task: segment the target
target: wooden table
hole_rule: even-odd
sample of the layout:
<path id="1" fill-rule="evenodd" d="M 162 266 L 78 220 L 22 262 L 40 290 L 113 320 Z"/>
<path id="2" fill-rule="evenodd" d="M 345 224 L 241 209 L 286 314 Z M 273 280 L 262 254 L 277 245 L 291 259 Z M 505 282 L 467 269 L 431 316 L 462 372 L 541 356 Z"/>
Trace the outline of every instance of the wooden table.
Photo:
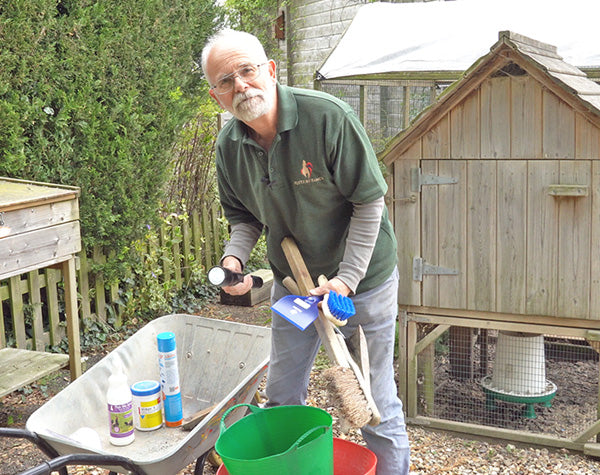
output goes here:
<path id="1" fill-rule="evenodd" d="M 76 255 L 81 249 L 78 200 L 79 188 L 74 187 L 32 182 L 0 177 L 0 280 L 47 267 L 60 267 L 64 278 L 65 308 L 69 353 L 68 360 L 70 368 L 71 381 L 81 375 L 81 356 L 77 302 L 77 293 L 75 259 Z M 0 349 L 0 373 L 4 375 L 14 374 L 17 379 L 15 385 L 23 385 L 23 380 L 42 376 L 48 373 L 45 362 L 50 368 L 60 364 L 60 360 L 45 353 L 36 351 L 15 351 L 9 348 Z M 24 334 L 15 334 L 17 341 L 26 339 Z M 30 373 L 33 368 L 33 374 L 24 379 L 26 372 Z M 40 358 L 39 352 L 49 357 Z M 16 328 L 15 333 L 24 331 Z"/>

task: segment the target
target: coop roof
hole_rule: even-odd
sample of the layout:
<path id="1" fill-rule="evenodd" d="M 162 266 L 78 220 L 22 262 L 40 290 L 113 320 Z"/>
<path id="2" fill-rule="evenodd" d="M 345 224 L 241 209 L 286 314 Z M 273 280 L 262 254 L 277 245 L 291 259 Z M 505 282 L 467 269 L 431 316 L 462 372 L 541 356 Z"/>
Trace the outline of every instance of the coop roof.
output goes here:
<path id="1" fill-rule="evenodd" d="M 500 31 L 498 40 L 490 49 L 488 54 L 480 58 L 465 72 L 463 77 L 448 87 L 435 103 L 421 113 L 411 126 L 392 139 L 382 153 L 387 163 L 393 161 L 392 149 L 399 153 L 405 150 L 436 123 L 442 115 L 456 105 L 488 77 L 499 72 L 508 75 L 512 74 L 511 68 L 524 69 L 547 87 L 556 93 L 572 107 L 584 114 L 593 122 L 600 126 L 600 85 L 589 79 L 584 72 L 567 62 L 559 55 L 556 47 L 510 31 Z"/>
<path id="2" fill-rule="evenodd" d="M 510 30 L 556 46 L 567 62 L 583 69 L 600 67 L 600 47 L 598 47 L 597 0 L 455 0 L 411 3 L 394 3 L 380 2 L 367 4 L 361 7 L 337 45 L 317 71 L 317 79 L 329 79 L 401 72 L 461 72 L 486 53 L 486 45 L 494 44 L 498 31 Z"/>

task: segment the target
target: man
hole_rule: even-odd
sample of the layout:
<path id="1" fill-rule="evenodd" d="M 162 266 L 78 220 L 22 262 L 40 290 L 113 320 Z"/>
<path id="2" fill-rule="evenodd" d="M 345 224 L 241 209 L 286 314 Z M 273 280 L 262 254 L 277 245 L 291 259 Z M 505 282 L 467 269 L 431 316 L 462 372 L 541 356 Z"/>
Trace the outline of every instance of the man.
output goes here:
<path id="1" fill-rule="evenodd" d="M 361 430 L 368 447 L 378 456 L 378 475 L 403 475 L 408 473 L 409 445 L 402 409 L 394 379 L 393 355 L 397 301 L 398 275 L 396 265 L 396 242 L 384 203 L 386 185 L 366 133 L 350 107 L 342 101 L 321 92 L 287 87 L 277 84 L 275 63 L 267 58 L 260 42 L 248 33 L 225 30 L 218 33 L 207 42 L 202 54 L 202 68 L 211 87 L 210 95 L 235 117 L 225 125 L 217 140 L 216 159 L 220 199 L 231 228 L 230 241 L 226 247 L 222 265 L 237 272 L 241 271 L 263 230 L 266 234 L 268 258 L 275 277 L 272 295 L 273 303 L 288 293 L 280 282 L 287 275 L 292 275 L 280 245 L 283 237 L 290 236 L 296 241 L 314 281 L 322 273 L 330 280 L 310 292 L 317 296 L 333 291 L 352 298 L 357 312 L 341 330 L 348 337 L 360 323 L 367 339 L 371 369 L 372 393 L 383 418 L 379 426 L 365 426 Z M 271 355 L 266 391 L 269 405 L 305 404 L 310 371 L 321 343 L 313 325 L 302 332 L 277 314 L 273 314 Z M 251 278 L 247 275 L 244 282 L 223 290 L 233 295 L 245 294 L 251 287 Z"/>

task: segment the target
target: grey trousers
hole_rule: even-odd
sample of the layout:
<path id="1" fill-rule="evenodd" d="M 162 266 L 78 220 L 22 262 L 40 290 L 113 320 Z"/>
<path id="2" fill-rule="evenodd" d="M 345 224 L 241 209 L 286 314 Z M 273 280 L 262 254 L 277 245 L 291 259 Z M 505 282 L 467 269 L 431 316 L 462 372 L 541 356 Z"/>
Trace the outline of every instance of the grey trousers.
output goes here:
<path id="1" fill-rule="evenodd" d="M 365 334 L 369 352 L 372 393 L 382 417 L 381 423 L 376 427 L 366 426 L 360 429 L 368 447 L 378 458 L 377 475 L 405 475 L 409 473 L 410 449 L 401 402 L 397 395 L 397 389 L 394 378 L 393 359 L 397 310 L 398 272 L 396 269 L 388 280 L 375 289 L 352 297 L 356 310 L 356 315 L 350 318 L 346 326 L 340 327 L 345 336 L 350 336 L 360 323 Z M 288 405 L 305 405 L 310 372 L 321 342 L 313 324 L 302 332 L 276 313 L 272 311 L 272 344 L 266 391 L 268 399 L 267 406 Z M 290 292 L 275 282 L 271 295 L 273 303 Z"/>

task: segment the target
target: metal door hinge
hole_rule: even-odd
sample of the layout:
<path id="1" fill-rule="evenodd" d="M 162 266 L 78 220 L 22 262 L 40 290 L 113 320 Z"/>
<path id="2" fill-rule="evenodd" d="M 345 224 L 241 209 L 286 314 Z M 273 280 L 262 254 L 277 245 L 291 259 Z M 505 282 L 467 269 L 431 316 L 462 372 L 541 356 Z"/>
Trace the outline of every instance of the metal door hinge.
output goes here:
<path id="1" fill-rule="evenodd" d="M 417 256 L 413 258 L 413 280 L 418 281 L 423 281 L 423 275 L 458 275 L 459 272 L 455 269 L 446 268 L 441 266 L 437 266 L 428 264 L 426 262 L 423 258 Z"/>
<path id="2" fill-rule="evenodd" d="M 445 177 L 434 175 L 426 174 L 422 174 L 421 168 L 411 168 L 411 191 L 416 192 L 421 192 L 421 187 L 424 185 L 435 185 L 450 184 L 454 184 L 458 183 L 458 179 L 453 177 Z"/>

